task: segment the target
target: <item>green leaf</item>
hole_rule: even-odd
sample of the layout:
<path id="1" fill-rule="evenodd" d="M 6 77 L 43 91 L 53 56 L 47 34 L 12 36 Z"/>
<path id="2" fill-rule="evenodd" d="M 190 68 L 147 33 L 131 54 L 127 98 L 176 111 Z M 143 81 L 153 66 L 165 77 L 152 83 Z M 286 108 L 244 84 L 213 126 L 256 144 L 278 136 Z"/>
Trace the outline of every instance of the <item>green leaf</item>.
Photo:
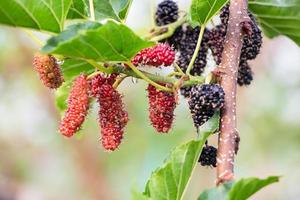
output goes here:
<path id="1" fill-rule="evenodd" d="M 116 12 L 117 13 L 118 13 L 119 18 L 123 20 L 124 19 L 126 19 L 128 12 L 133 0 L 110 0 L 111 3 L 113 7 Z"/>
<path id="2" fill-rule="evenodd" d="M 57 33 L 62 31 L 64 26 L 65 19 L 71 4 L 71 0 L 0 0 L 0 23 L 5 24 L 10 26 L 31 28 L 36 30 L 53 32 Z"/>
<path id="3" fill-rule="evenodd" d="M 236 182 L 232 182 L 221 185 L 215 188 L 210 189 L 203 192 L 201 194 L 198 199 L 199 200 L 217 200 L 215 199 L 222 200 L 245 200 L 266 186 L 279 181 L 279 177 L 277 176 L 271 176 L 265 179 L 253 178 L 255 177 L 240 179 L 240 180 Z"/>
<path id="4" fill-rule="evenodd" d="M 126 18 L 127 14 L 127 13 L 132 2 L 132 0 L 94 0 L 94 5 L 95 17 L 97 21 L 100 21 L 104 19 L 113 19 L 119 21 L 120 21 Z M 70 11 L 68 15 L 69 20 L 70 19 L 87 19 L 90 14 L 89 7 L 89 0 L 73 0 Z"/>
<path id="5" fill-rule="evenodd" d="M 87 4 L 86 5 L 86 0 L 72 0 L 72 2 L 67 18 L 70 19 L 88 19 L 89 12 L 89 8 Z"/>
<path id="6" fill-rule="evenodd" d="M 300 46 L 300 0 L 279 0 L 281 1 L 275 0 L 249 0 L 249 9 L 255 14 L 263 29 L 266 36 L 272 38 L 280 35 L 284 35 L 290 38 L 294 41 Z"/>
<path id="7" fill-rule="evenodd" d="M 254 178 L 248 178 L 242 179 L 237 182 L 233 184 L 232 189 L 229 191 L 228 196 L 229 200 L 245 200 L 257 192 L 261 189 L 271 184 L 279 181 L 279 177 L 277 176 L 271 176 L 265 179 L 261 179 L 253 177 Z"/>
<path id="8" fill-rule="evenodd" d="M 232 186 L 233 182 L 231 182 L 229 183 L 223 184 L 215 188 L 203 191 L 199 197 L 198 200 L 228 200 L 227 195 L 230 190 Z"/>
<path id="9" fill-rule="evenodd" d="M 174 149 L 171 153 L 168 159 L 164 162 L 163 166 L 155 170 L 152 174 L 147 184 L 145 189 L 144 196 L 154 200 L 177 200 L 181 199 L 189 181 L 193 171 L 197 163 L 204 144 L 207 139 L 218 127 L 220 118 L 218 112 L 215 116 L 208 121 L 210 121 L 206 126 L 202 127 L 203 132 L 201 132 L 201 136 L 199 140 L 194 141 L 194 140 L 179 146 Z"/>
<path id="10" fill-rule="evenodd" d="M 72 85 L 72 81 L 75 80 L 73 79 L 82 73 L 89 74 L 93 73 L 95 68 L 91 65 L 86 62 L 81 60 L 80 60 L 69 59 L 65 60 L 61 66 L 65 82 L 60 88 L 56 90 L 55 94 L 56 104 L 57 108 L 62 112 L 66 110 L 67 106 L 67 97 L 68 99 L 70 89 Z"/>
<path id="11" fill-rule="evenodd" d="M 143 194 L 135 190 L 132 190 L 131 193 L 131 199 L 134 200 L 152 200 Z"/>
<path id="12" fill-rule="evenodd" d="M 120 21 L 120 19 L 116 13 L 109 0 L 94 0 L 94 11 L 96 20 L 99 21 L 106 19 L 113 19 L 119 21 Z M 71 7 L 70 12 L 68 15 L 69 20 L 70 19 L 79 19 L 83 18 L 84 19 L 88 19 L 90 15 L 90 7 L 89 0 L 73 0 L 73 3 Z"/>
<path id="13" fill-rule="evenodd" d="M 217 14 L 220 10 L 228 1 L 229 0 L 192 0 L 192 3 L 190 8 L 190 12 L 192 23 L 195 24 L 202 25 L 207 23 L 213 16 Z"/>
<path id="14" fill-rule="evenodd" d="M 142 49 L 152 45 L 155 43 L 144 41 L 126 26 L 113 21 L 109 21 L 103 25 L 95 22 L 91 22 L 73 25 L 68 29 L 60 34 L 51 38 L 43 48 L 42 51 L 46 53 L 62 55 L 69 57 L 87 59 L 91 59 L 103 62 L 113 61 L 122 62 L 130 61 L 132 57 Z"/>
<path id="15" fill-rule="evenodd" d="M 83 60 L 68 59 L 64 61 L 64 62 L 61 66 L 64 77 L 67 81 L 72 79 L 76 76 L 80 75 L 82 73 L 89 74 L 94 72 L 95 68 L 91 65 L 85 61 Z"/>
<path id="16" fill-rule="evenodd" d="M 61 113 L 65 111 L 67 108 L 67 100 L 72 83 L 72 81 L 66 81 L 68 82 L 64 82 L 64 83 L 61 87 L 56 90 L 55 95 L 55 100 L 56 106 Z"/>

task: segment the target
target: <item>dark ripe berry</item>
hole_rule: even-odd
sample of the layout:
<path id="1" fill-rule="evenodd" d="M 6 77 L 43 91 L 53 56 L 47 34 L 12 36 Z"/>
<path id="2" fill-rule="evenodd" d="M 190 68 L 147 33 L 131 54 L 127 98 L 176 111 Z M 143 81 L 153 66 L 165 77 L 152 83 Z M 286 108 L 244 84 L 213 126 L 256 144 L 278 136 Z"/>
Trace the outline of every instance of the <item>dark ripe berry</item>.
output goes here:
<path id="1" fill-rule="evenodd" d="M 113 85 L 116 79 L 117 75 L 117 74 L 106 75 L 102 74 L 98 74 L 89 80 L 90 88 L 90 96 L 97 98 L 99 97 L 100 93 L 100 92 L 102 85 L 106 84 Z"/>
<path id="2" fill-rule="evenodd" d="M 167 44 L 159 43 L 161 44 L 155 45 L 157 46 L 147 48 L 142 50 L 132 59 L 132 63 L 137 66 L 138 65 L 148 65 L 158 67 L 164 66 L 168 66 L 172 65 L 175 59 L 175 51 Z"/>
<path id="3" fill-rule="evenodd" d="M 249 15 L 252 20 L 251 27 L 252 27 L 252 31 L 251 35 L 244 35 L 243 40 L 243 46 L 241 52 L 241 56 L 240 60 L 245 60 L 243 61 L 255 59 L 260 52 L 260 51 L 262 44 L 262 33 L 256 22 L 255 18 L 249 11 Z"/>
<path id="4" fill-rule="evenodd" d="M 157 89 L 153 86 L 149 84 L 147 90 L 148 90 L 149 106 L 149 117 L 153 127 L 160 133 L 167 133 L 171 129 L 174 117 L 174 111 L 176 107 L 175 96 L 173 93 L 170 93 L 165 91 L 161 91 Z"/>
<path id="5" fill-rule="evenodd" d="M 59 128 L 60 133 L 61 133 L 65 136 L 70 137 L 74 135 L 81 127 L 83 123 L 88 112 L 89 106 L 89 97 L 88 93 L 89 89 L 89 85 L 88 83 L 85 75 L 79 75 L 74 81 L 68 99 L 68 107 L 63 119 L 61 121 Z"/>
<path id="6" fill-rule="evenodd" d="M 54 57 L 50 55 L 46 55 L 38 53 L 34 55 L 34 60 L 33 62 L 35 71 L 39 74 L 39 76 L 45 86 L 52 89 L 56 89 L 60 87 L 64 81 L 60 66 L 59 65 Z"/>
<path id="7" fill-rule="evenodd" d="M 187 69 L 197 45 L 198 37 L 200 32 L 199 27 L 193 28 L 186 24 L 181 25 L 183 26 L 178 27 L 172 37 L 168 38 L 167 42 L 180 52 L 177 62 L 177 63 L 182 70 L 185 71 Z M 207 30 L 205 30 L 202 40 L 201 47 L 199 52 L 194 63 L 193 68 L 191 71 L 191 75 L 193 75 L 198 76 L 202 74 L 207 63 L 207 54 L 208 48 L 207 44 L 208 40 Z"/>
<path id="8" fill-rule="evenodd" d="M 209 166 L 216 167 L 217 163 L 217 150 L 216 148 L 212 146 L 206 145 L 202 150 L 199 160 L 199 161 L 202 166 Z"/>
<path id="9" fill-rule="evenodd" d="M 123 102 L 122 101 L 122 97 L 111 85 L 106 83 L 102 85 L 99 91 L 99 95 L 98 102 L 100 106 L 99 115 L 99 123 L 101 128 L 102 142 L 103 147 L 107 150 L 112 151 L 118 148 L 120 144 L 123 137 L 125 127 L 128 121 L 128 113 L 125 111 Z"/>
<path id="10" fill-rule="evenodd" d="M 262 45 L 262 33 L 260 29 L 257 24 L 256 20 L 253 14 L 249 11 L 248 10 L 248 14 L 251 20 L 251 25 L 252 31 L 251 35 L 249 35 L 245 34 L 243 38 L 243 44 L 241 52 L 240 60 L 244 60 L 245 61 L 255 59 L 260 52 L 260 49 Z M 227 5 L 221 9 L 220 17 L 222 24 L 226 27 L 228 26 L 229 14 L 229 5 Z M 227 27 L 225 31 L 226 32 Z"/>
<path id="11" fill-rule="evenodd" d="M 190 97 L 190 93 L 193 86 L 187 86 L 189 87 L 184 87 L 180 88 L 180 92 L 182 96 L 186 97 L 184 98 L 189 98 Z"/>
<path id="12" fill-rule="evenodd" d="M 226 26 L 227 28 L 229 17 L 229 4 L 226 5 L 222 8 L 220 13 L 220 17 L 222 24 Z"/>
<path id="13" fill-rule="evenodd" d="M 195 127 L 198 128 L 211 118 L 214 114 L 214 112 L 222 108 L 224 104 L 225 94 L 223 89 L 220 85 L 216 84 L 202 84 L 204 85 L 199 85 L 192 87 L 190 94 L 190 97 L 188 103 L 189 103 L 189 107 L 191 112 Z"/>
<path id="14" fill-rule="evenodd" d="M 178 9 L 179 11 L 177 3 L 172 0 L 165 0 L 159 4 L 155 15 L 155 20 L 157 25 L 160 26 L 166 25 L 175 22 L 179 18 Z"/>
<path id="15" fill-rule="evenodd" d="M 253 79 L 253 73 L 250 66 L 249 65 L 246 61 L 241 61 L 239 66 L 238 73 L 237 83 L 241 86 L 248 85 L 250 85 Z"/>
<path id="16" fill-rule="evenodd" d="M 222 57 L 222 53 L 224 48 L 224 44 L 226 35 L 226 26 L 222 25 L 218 25 L 214 28 L 210 30 L 208 34 L 209 40 L 208 45 L 212 52 L 212 54 L 217 65 L 218 65 L 221 63 Z"/>

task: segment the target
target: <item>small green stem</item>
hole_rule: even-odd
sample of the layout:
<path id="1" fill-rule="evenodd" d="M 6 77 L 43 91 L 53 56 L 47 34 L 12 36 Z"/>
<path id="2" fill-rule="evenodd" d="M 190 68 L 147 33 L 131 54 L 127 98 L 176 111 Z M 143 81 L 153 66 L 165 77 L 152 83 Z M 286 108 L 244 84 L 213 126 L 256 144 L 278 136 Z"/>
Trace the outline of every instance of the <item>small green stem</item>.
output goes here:
<path id="1" fill-rule="evenodd" d="M 154 86 L 158 89 L 170 92 L 172 92 L 172 89 L 168 88 L 156 83 L 156 82 L 153 81 L 143 73 L 136 68 L 131 62 L 127 62 L 126 64 L 130 67 L 132 71 L 142 78 L 144 80 Z"/>
<path id="2" fill-rule="evenodd" d="M 155 27 L 152 33 L 144 38 L 148 40 L 155 41 L 155 42 L 160 41 L 164 39 L 168 38 L 173 35 L 173 34 L 177 28 L 187 21 L 187 19 L 186 15 L 185 15 L 180 18 L 180 19 L 173 23 L 163 26 Z M 168 31 L 162 34 L 160 33 L 164 30 L 166 30 Z"/>
<path id="3" fill-rule="evenodd" d="M 177 63 L 174 63 L 174 65 L 177 71 L 182 75 L 184 75 L 185 74 Z"/>
<path id="4" fill-rule="evenodd" d="M 113 70 L 114 69 L 108 68 L 107 68 L 97 63 L 96 61 L 92 60 L 86 60 L 86 61 L 97 69 L 102 72 L 104 72 L 108 74 L 111 74 Z"/>
<path id="5" fill-rule="evenodd" d="M 179 76 L 183 75 L 181 73 L 177 72 L 172 72 L 168 74 L 167 77 Z"/>
<path id="6" fill-rule="evenodd" d="M 95 21 L 95 17 L 94 4 L 93 0 L 89 0 L 90 15 L 90 19 L 93 21 Z"/>
<path id="7" fill-rule="evenodd" d="M 126 75 L 124 76 L 122 76 L 118 77 L 113 85 L 113 88 L 117 89 L 116 88 L 129 76 Z"/>
<path id="8" fill-rule="evenodd" d="M 197 43 L 196 48 L 193 55 L 191 60 L 186 71 L 186 74 L 190 76 L 190 73 L 193 67 L 195 61 L 198 55 L 199 51 L 201 47 L 201 44 L 205 28 L 205 24 L 204 24 L 202 25 L 201 26 L 200 31 Z"/>

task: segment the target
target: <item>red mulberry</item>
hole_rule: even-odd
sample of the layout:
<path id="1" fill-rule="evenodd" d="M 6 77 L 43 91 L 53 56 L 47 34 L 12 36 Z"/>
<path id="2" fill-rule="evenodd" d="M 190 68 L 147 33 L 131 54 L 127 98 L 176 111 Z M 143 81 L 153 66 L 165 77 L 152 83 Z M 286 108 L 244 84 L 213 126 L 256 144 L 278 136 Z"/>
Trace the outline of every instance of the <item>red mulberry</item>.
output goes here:
<path id="1" fill-rule="evenodd" d="M 101 129 L 102 139 L 102 143 L 103 147 L 107 150 L 113 151 L 118 148 L 120 144 L 123 137 L 125 127 L 128 121 L 128 113 L 124 110 L 124 106 L 122 101 L 122 97 L 111 85 L 106 83 L 106 84 L 102 85 L 100 90 L 99 95 L 98 101 L 100 105 L 99 116 L 99 122 Z"/>
<path id="2" fill-rule="evenodd" d="M 172 65 L 175 59 L 175 51 L 167 44 L 163 44 L 161 43 L 153 47 L 147 48 L 142 50 L 133 58 L 132 63 L 137 66 L 138 65 L 148 65 L 156 67 L 164 66 L 168 66 Z"/>
<path id="3" fill-rule="evenodd" d="M 88 83 L 85 75 L 79 75 L 75 80 L 71 89 L 70 94 L 68 100 L 68 108 L 63 119 L 62 120 L 60 124 L 59 131 L 65 136 L 70 137 L 74 135 L 80 128 L 83 123 L 88 112 L 89 106 L 89 97 L 88 93 L 89 89 L 89 85 Z"/>
<path id="4" fill-rule="evenodd" d="M 38 53 L 34 55 L 34 60 L 33 62 L 35 71 L 38 73 L 40 78 L 46 87 L 53 89 L 56 89 L 60 87 L 64 81 L 64 79 L 59 65 L 54 57 L 50 55 L 45 55 Z"/>
<path id="5" fill-rule="evenodd" d="M 90 87 L 90 94 L 92 97 L 99 98 L 101 87 L 105 84 L 113 85 L 116 79 L 117 75 L 118 74 L 112 74 L 106 77 L 102 74 L 99 74 L 95 76 L 89 81 Z"/>
<path id="6" fill-rule="evenodd" d="M 174 117 L 174 112 L 176 105 L 175 98 L 174 94 L 168 92 L 162 91 L 157 90 L 154 86 L 150 85 L 149 85 L 147 91 L 148 89 L 149 107 L 149 115 L 152 125 L 158 132 L 163 133 L 167 133 L 170 129 L 172 125 Z"/>

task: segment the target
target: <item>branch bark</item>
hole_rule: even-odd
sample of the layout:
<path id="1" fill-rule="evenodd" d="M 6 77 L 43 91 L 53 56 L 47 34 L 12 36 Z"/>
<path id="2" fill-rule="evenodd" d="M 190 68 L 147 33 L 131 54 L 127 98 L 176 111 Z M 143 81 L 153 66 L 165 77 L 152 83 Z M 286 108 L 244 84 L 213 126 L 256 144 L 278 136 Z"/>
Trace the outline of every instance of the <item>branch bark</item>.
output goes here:
<path id="1" fill-rule="evenodd" d="M 217 185 L 230 181 L 234 179 L 234 159 L 239 139 L 236 124 L 236 100 L 237 78 L 237 74 L 238 70 L 243 38 L 245 22 L 249 22 L 250 20 L 248 13 L 248 4 L 247 0 L 230 0 L 230 13 L 226 37 L 224 45 L 224 50 L 222 54 L 222 61 L 217 71 L 220 75 L 221 80 L 220 83 L 225 92 L 225 105 L 221 112 L 221 124 L 220 128 L 217 163 Z"/>

